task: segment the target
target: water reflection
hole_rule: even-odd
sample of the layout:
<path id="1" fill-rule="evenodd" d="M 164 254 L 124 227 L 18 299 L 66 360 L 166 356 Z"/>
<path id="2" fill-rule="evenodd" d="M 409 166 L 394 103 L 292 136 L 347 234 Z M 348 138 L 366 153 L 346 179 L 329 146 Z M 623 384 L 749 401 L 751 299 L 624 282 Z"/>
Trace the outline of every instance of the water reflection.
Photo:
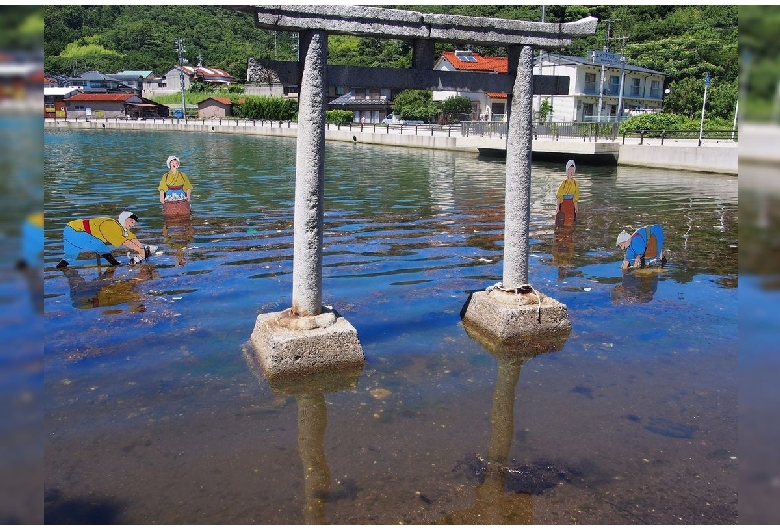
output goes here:
<path id="1" fill-rule="evenodd" d="M 569 269 L 572 267 L 575 254 L 575 242 L 574 235 L 575 227 L 572 225 L 566 226 L 562 224 L 559 225 L 556 219 L 556 224 L 551 251 L 553 259 L 553 263 L 558 266 L 558 279 L 563 280 L 568 274 Z"/>
<path id="2" fill-rule="evenodd" d="M 165 216 L 163 222 L 162 229 L 163 243 L 174 251 L 175 261 L 176 265 L 181 266 L 187 264 L 187 258 L 185 254 L 186 247 L 193 242 L 195 233 L 191 216 Z"/>
<path id="3" fill-rule="evenodd" d="M 465 325 L 468 336 L 484 346 L 497 362 L 496 381 L 494 386 L 490 416 L 491 431 L 486 457 L 468 456 L 458 465 L 477 478 L 478 484 L 475 489 L 475 502 L 473 507 L 446 515 L 437 522 L 449 524 L 534 524 L 533 513 L 533 495 L 538 495 L 558 483 L 558 477 L 550 481 L 550 473 L 563 476 L 567 472 L 547 463 L 536 463 L 529 465 L 519 465 L 511 463 L 509 457 L 515 435 L 515 412 L 516 390 L 522 368 L 527 361 L 542 353 L 560 351 L 569 336 L 568 332 L 551 335 L 529 337 L 528 340 L 509 345 L 495 342 L 479 328 L 469 325 L 467 321 Z"/>
<path id="4" fill-rule="evenodd" d="M 271 388 L 275 395 L 291 395 L 296 397 L 298 413 L 298 451 L 304 475 L 304 494 L 305 504 L 303 510 L 304 524 L 328 525 L 327 508 L 331 495 L 331 475 L 326 456 L 324 446 L 327 423 L 327 412 L 326 395 L 356 388 L 362 369 L 351 368 L 349 369 L 278 380 L 271 383 Z M 263 369 L 254 352 L 254 347 L 248 343 L 243 349 L 245 358 L 250 370 L 259 381 L 264 380 Z"/>
<path id="5" fill-rule="evenodd" d="M 610 295 L 611 300 L 613 304 L 647 303 L 651 301 L 658 288 L 659 275 L 662 274 L 662 270 L 656 268 L 644 269 L 637 269 L 624 272 L 622 283 L 612 288 Z"/>
<path id="6" fill-rule="evenodd" d="M 104 308 L 127 304 L 127 311 L 131 313 L 138 313 L 146 311 L 143 302 L 144 294 L 139 291 L 139 283 L 160 277 L 151 264 L 143 263 L 134 268 L 128 277 L 124 272 L 117 275 L 117 267 L 110 267 L 103 269 L 99 267 L 95 269 L 96 273 L 95 278 L 85 279 L 86 274 L 91 276 L 92 272 L 73 267 L 68 267 L 60 269 L 67 280 L 73 307 L 80 309 Z"/>

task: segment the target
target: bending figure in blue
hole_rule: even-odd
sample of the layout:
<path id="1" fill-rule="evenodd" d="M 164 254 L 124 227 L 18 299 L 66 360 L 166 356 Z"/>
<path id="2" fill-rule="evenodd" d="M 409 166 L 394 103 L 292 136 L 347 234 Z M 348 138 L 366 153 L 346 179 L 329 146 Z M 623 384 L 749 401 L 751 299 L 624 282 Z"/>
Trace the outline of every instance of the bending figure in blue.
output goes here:
<path id="1" fill-rule="evenodd" d="M 626 271 L 629 267 L 642 268 L 657 260 L 662 267 L 666 264 L 667 260 L 663 250 L 664 234 L 662 227 L 656 223 L 639 228 L 630 234 L 624 230 L 618 235 L 616 243 L 625 253 L 621 268 Z"/>

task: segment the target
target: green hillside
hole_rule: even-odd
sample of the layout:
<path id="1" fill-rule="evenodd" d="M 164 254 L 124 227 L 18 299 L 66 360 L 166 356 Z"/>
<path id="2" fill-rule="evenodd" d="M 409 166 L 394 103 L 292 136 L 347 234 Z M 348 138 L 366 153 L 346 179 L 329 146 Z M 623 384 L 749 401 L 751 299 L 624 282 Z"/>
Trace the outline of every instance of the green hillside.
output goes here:
<path id="1" fill-rule="evenodd" d="M 250 15 L 215 6 L 181 5 L 144 6 L 134 5 L 106 5 L 100 6 L 57 5 L 45 7 L 44 49 L 46 73 L 61 75 L 76 75 L 90 69 L 108 73 L 124 70 L 150 70 L 160 74 L 178 62 L 174 41 L 182 37 L 189 63 L 224 69 L 243 83 L 248 57 L 293 60 L 297 57 L 296 34 L 256 29 Z M 738 10 L 736 6 L 710 5 L 684 6 L 662 5 L 612 6 L 582 6 L 565 5 L 544 7 L 545 22 L 571 21 L 593 15 L 601 21 L 595 36 L 576 40 L 567 48 L 553 51 L 582 57 L 590 50 L 609 47 L 611 51 L 624 54 L 629 63 L 665 72 L 668 76 L 666 106 L 667 111 L 693 117 L 701 110 L 705 72 L 711 73 L 712 81 L 708 94 L 708 115 L 732 118 L 739 88 Z M 411 48 L 408 42 L 332 35 L 329 39 L 329 62 L 333 64 L 405 67 L 411 65 Z M 401 5 L 388 7 L 420 11 L 540 21 L 542 17 L 543 6 Z M 491 55 L 504 55 L 506 49 L 474 47 L 475 51 Z M 437 43 L 436 52 L 456 47 Z"/>

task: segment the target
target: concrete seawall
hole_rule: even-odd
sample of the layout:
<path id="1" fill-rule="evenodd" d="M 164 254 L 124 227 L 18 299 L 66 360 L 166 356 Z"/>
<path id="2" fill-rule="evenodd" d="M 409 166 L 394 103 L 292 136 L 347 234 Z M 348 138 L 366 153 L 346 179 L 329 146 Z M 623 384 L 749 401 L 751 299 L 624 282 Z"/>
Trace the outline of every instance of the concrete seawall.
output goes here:
<path id="1" fill-rule="evenodd" d="M 584 141 L 580 139 L 532 140 L 533 155 L 541 159 L 562 159 L 579 156 L 624 165 L 738 175 L 738 146 L 737 142 L 707 140 L 700 147 L 697 140 L 666 140 L 662 146 L 659 139 L 645 139 L 641 145 L 636 138 L 627 138 L 624 145 L 622 138 L 618 141 Z M 502 137 L 461 136 L 459 129 L 430 130 L 426 127 L 415 128 L 411 126 L 400 129 L 388 129 L 383 126 L 370 124 L 363 127 L 355 124 L 338 127 L 331 125 L 326 129 L 326 140 L 384 145 L 399 147 L 461 151 L 478 154 L 480 148 L 506 150 L 506 139 Z M 171 118 L 148 120 L 115 120 L 111 119 L 65 120 L 44 119 L 44 128 L 63 129 L 101 130 L 108 129 L 258 135 L 297 138 L 297 127 L 296 123 L 243 120 L 200 119 L 187 121 Z"/>

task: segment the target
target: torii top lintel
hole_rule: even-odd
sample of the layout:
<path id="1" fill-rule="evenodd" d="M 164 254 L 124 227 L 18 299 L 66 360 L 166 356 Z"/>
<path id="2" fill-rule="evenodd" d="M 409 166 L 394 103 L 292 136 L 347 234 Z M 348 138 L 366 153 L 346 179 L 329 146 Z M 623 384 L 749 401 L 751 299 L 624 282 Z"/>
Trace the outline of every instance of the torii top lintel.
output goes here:
<path id="1" fill-rule="evenodd" d="M 494 18 L 422 13 L 404 10 L 359 6 L 317 5 L 232 5 L 225 8 L 252 14 L 255 18 L 256 26 L 266 29 L 298 32 L 316 30 L 331 33 L 397 39 L 421 39 L 480 45 L 531 45 L 537 47 L 557 47 L 569 45 L 572 38 L 595 34 L 597 18 L 587 17 L 577 21 L 565 23 L 548 23 Z"/>

